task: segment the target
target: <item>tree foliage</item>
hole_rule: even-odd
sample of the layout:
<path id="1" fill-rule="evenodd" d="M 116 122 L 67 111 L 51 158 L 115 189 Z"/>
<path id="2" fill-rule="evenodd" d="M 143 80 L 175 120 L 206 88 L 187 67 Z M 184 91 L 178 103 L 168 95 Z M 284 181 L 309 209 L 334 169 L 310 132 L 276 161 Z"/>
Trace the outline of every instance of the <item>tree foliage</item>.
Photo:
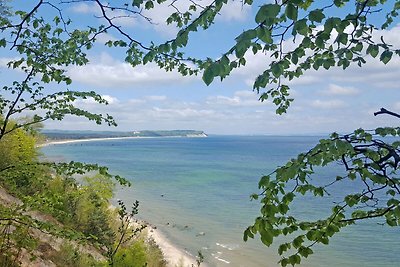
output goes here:
<path id="1" fill-rule="evenodd" d="M 34 146 L 35 145 L 35 141 L 33 136 L 26 135 L 24 131 L 19 129 L 10 134 L 4 137 L 4 141 L 0 143 L 0 156 L 1 160 L 0 165 L 0 169 L 6 168 L 8 166 L 12 164 L 21 164 L 33 161 L 33 160 L 37 159 L 37 153 Z"/>
<path id="2" fill-rule="evenodd" d="M 47 248 L 45 254 L 53 261 L 61 266 L 120 266 L 115 262 L 110 260 L 107 265 L 106 259 L 114 257 L 129 266 L 135 261 L 122 257 L 120 250 L 146 257 L 140 262 L 163 262 L 157 247 L 145 244 L 139 233 L 145 228 L 131 223 L 138 211 L 138 203 L 135 203 L 133 212 L 128 214 L 123 203 L 115 212 L 110 207 L 110 201 L 113 196 L 114 183 L 113 178 L 107 171 L 105 167 L 74 162 L 70 163 L 49 163 L 37 161 L 36 154 L 37 150 L 34 146 L 34 138 L 21 129 L 17 129 L 7 135 L 0 141 L 0 145 L 7 146 L 1 153 L 5 156 L 0 159 L 0 212 L 0 261 L 3 266 L 19 266 L 20 260 L 26 253 L 30 253 L 34 260 L 35 251 L 42 246 L 49 246 L 46 240 L 56 237 L 62 244 L 59 253 L 53 252 L 54 247 Z M 81 249 L 80 245 L 91 245 L 100 252 L 104 257 L 103 261 L 95 258 Z M 91 176 L 80 176 L 77 180 L 75 174 L 85 174 L 91 171 Z M 69 251 L 63 251 L 64 245 L 74 247 Z M 94 171 L 98 171 L 98 175 L 92 175 Z M 147 257 L 147 252 L 154 254 Z M 114 255 L 109 254 L 112 249 Z"/>
<path id="3" fill-rule="evenodd" d="M 386 65 L 400 51 L 386 42 L 383 37 L 374 35 L 379 30 L 386 29 L 395 23 L 400 5 L 399 1 L 351 0 L 335 0 L 322 3 L 310 0 L 299 0 L 277 1 L 257 7 L 259 3 L 252 0 L 244 0 L 242 5 L 250 5 L 257 9 L 253 28 L 245 30 L 235 38 L 231 48 L 216 59 L 207 58 L 203 59 L 195 58 L 185 54 L 185 47 L 190 43 L 189 35 L 197 31 L 211 27 L 216 17 L 228 2 L 227 0 L 216 0 L 205 6 L 195 1 L 181 7 L 174 1 L 168 4 L 176 9 L 167 19 L 166 23 L 176 25 L 179 30 L 175 38 L 159 44 L 152 43 L 146 44 L 133 37 L 128 30 L 117 23 L 119 18 L 113 11 L 122 11 L 125 17 L 135 16 L 140 17 L 151 23 L 152 19 L 146 16 L 144 10 L 154 9 L 165 4 L 166 0 L 130 1 L 114 4 L 90 0 L 101 13 L 96 22 L 84 29 L 77 29 L 69 19 L 64 18 L 63 10 L 71 5 L 82 1 L 39 1 L 31 10 L 15 11 L 15 16 L 3 16 L 0 25 L 4 37 L 0 41 L 1 46 L 17 52 L 20 57 L 7 63 L 9 68 L 20 69 L 26 73 L 26 78 L 2 89 L 15 95 L 15 100 L 0 99 L 5 125 L 11 116 L 29 110 L 45 110 L 45 114 L 34 116 L 32 123 L 53 119 L 59 120 L 68 114 L 83 116 L 98 123 L 105 122 L 111 125 L 115 124 L 111 117 L 93 114 L 75 107 L 72 102 L 80 98 L 91 98 L 100 103 L 107 102 L 94 92 L 78 92 L 69 90 L 43 96 L 43 85 L 52 82 L 68 85 L 72 82 L 66 71 L 65 67 L 72 65 L 80 66 L 88 63 L 86 51 L 93 47 L 97 37 L 101 34 L 111 32 L 115 34 L 117 39 L 106 42 L 106 46 L 124 48 L 126 52 L 125 61 L 133 66 L 155 62 L 167 71 L 176 69 L 183 75 L 202 74 L 205 83 L 209 84 L 217 77 L 222 79 L 229 75 L 233 70 L 246 64 L 246 57 L 249 53 L 270 55 L 272 59 L 265 70 L 260 70 L 260 74 L 254 82 L 253 89 L 260 93 L 261 102 L 270 98 L 277 106 L 277 114 L 285 113 L 292 100 L 289 95 L 289 86 L 285 83 L 302 75 L 309 69 L 340 67 L 345 69 L 354 63 L 362 67 L 370 58 L 377 58 Z M 54 15 L 52 20 L 40 12 L 46 8 L 52 10 Z M 29 97 L 23 98 L 24 92 Z M 289 41 L 295 44 L 288 46 Z M 4 126 L 1 132 L 5 133 Z"/>
<path id="4" fill-rule="evenodd" d="M 106 3 L 102 1 L 45 1 L 39 0 L 25 10 L 14 10 L 0 4 L 0 47 L 11 50 L 16 57 L 7 63 L 9 69 L 18 69 L 25 75 L 22 79 L 3 86 L 0 98 L 0 145 L 7 146 L 3 140 L 7 138 L 17 138 L 22 130 L 29 131 L 36 123 L 48 120 L 60 120 L 69 115 L 81 116 L 98 123 L 116 124 L 109 115 L 95 114 L 74 106 L 76 100 L 90 98 L 101 104 L 108 104 L 97 92 L 83 92 L 69 89 L 73 84 L 65 68 L 72 65 L 81 66 L 88 63 L 87 53 L 95 44 L 97 38 L 104 33 L 112 33 L 117 39 L 106 42 L 106 46 L 125 49 L 126 54 L 125 61 L 133 66 L 154 62 L 167 71 L 175 69 L 183 75 L 201 74 L 204 82 L 208 85 L 216 78 L 224 79 L 235 69 L 245 66 L 249 54 L 271 57 L 266 68 L 261 70 L 254 82 L 253 89 L 260 94 L 260 101 L 271 100 L 277 107 L 275 111 L 279 114 L 287 112 L 291 102 L 289 81 L 300 77 L 309 70 L 340 68 L 345 69 L 354 64 L 361 67 L 375 57 L 384 65 L 400 54 L 400 50 L 385 40 L 379 32 L 397 24 L 400 1 L 372 0 L 332 0 L 328 1 L 294 0 L 261 2 L 250 0 L 243 0 L 241 4 L 250 6 L 256 10 L 253 26 L 244 30 L 232 42 L 231 47 L 218 58 L 194 58 L 186 48 L 190 43 L 190 35 L 213 26 L 217 15 L 227 6 L 229 0 L 213 0 L 204 4 L 200 1 L 189 1 L 183 6 L 174 1 L 158 0 L 137 0 Z M 317 243 L 328 244 L 330 238 L 343 228 L 357 221 L 381 216 L 389 226 L 397 226 L 400 222 L 398 165 L 399 159 L 398 141 L 387 137 L 399 137 L 399 128 L 391 127 L 366 131 L 360 128 L 349 134 L 332 134 L 330 138 L 321 140 L 316 146 L 261 179 L 259 185 L 262 192 L 252 196 L 262 202 L 261 214 L 244 233 L 245 240 L 259 234 L 263 243 L 268 246 L 280 235 L 289 235 L 294 239 L 279 246 L 278 253 L 282 255 L 281 266 L 296 264 L 313 253 L 312 246 Z M 175 8 L 165 22 L 178 28 L 176 37 L 161 43 L 146 42 L 136 39 L 129 31 L 118 23 L 119 16 L 114 11 L 120 11 L 127 17 L 138 17 L 151 24 L 153 19 L 146 16 L 146 10 L 156 9 L 165 4 Z M 291 204 L 300 195 L 326 196 L 334 184 L 356 182 L 357 193 L 341 196 L 341 202 L 334 204 L 330 216 L 314 221 L 303 220 L 291 215 Z M 90 2 L 100 11 L 95 23 L 84 28 L 78 28 L 65 16 L 64 9 L 80 2 Z M 111 177 L 106 168 L 95 165 L 72 162 L 59 164 L 52 163 L 40 164 L 53 168 L 58 175 L 81 174 L 95 169 L 107 177 Z M 325 167 L 333 163 L 341 163 L 345 175 L 334 177 L 328 185 L 321 184 L 312 179 L 318 166 Z M 11 173 L 17 170 L 15 162 L 36 156 L 30 152 L 29 142 L 24 142 L 28 147 L 20 148 L 25 157 L 18 157 L 10 153 L 7 160 L 13 163 L 0 168 L 0 174 L 10 180 L 18 179 Z M 29 111 L 35 114 L 29 121 L 19 122 L 14 118 Z M 31 172 L 33 164 L 26 164 L 18 169 L 18 175 Z M 47 92 L 45 87 L 56 84 L 61 89 L 55 92 Z M 397 115 L 382 108 L 377 114 Z M 117 176 L 118 182 L 127 183 L 122 178 Z"/>
<path id="5" fill-rule="evenodd" d="M 256 233 L 260 234 L 262 242 L 267 246 L 271 245 L 274 239 L 281 235 L 288 236 L 293 240 L 281 244 L 278 249 L 279 255 L 284 255 L 280 262 L 282 266 L 299 264 L 302 256 L 306 258 L 313 253 L 312 246 L 319 243 L 327 245 L 331 237 L 339 232 L 342 228 L 353 224 L 358 221 L 382 216 L 384 223 L 390 226 L 398 226 L 400 222 L 400 181 L 396 174 L 399 162 L 399 140 L 388 142 L 386 136 L 399 137 L 400 129 L 387 127 L 369 131 L 359 129 L 348 135 L 332 134 L 329 139 L 323 139 L 314 147 L 307 152 L 299 155 L 269 175 L 263 177 L 258 184 L 263 193 L 253 195 L 254 200 L 261 197 L 261 216 L 256 219 L 254 225 L 247 228 L 244 234 L 244 239 L 253 238 Z M 338 201 L 333 202 L 329 216 L 312 221 L 293 215 L 290 208 L 292 203 L 297 197 L 307 195 L 319 197 L 330 195 L 330 189 L 340 184 L 342 189 L 346 187 L 354 188 L 354 193 L 335 196 Z M 326 167 L 333 163 L 340 163 L 344 168 L 344 175 L 333 177 L 328 183 L 323 184 L 317 179 L 313 179 L 319 166 Z"/>

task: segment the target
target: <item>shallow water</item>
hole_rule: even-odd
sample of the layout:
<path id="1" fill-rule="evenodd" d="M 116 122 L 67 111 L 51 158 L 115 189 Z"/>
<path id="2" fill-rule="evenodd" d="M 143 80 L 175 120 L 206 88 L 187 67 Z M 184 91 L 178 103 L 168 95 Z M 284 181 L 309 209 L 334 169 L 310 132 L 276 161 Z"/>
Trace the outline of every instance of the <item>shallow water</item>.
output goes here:
<path id="1" fill-rule="evenodd" d="M 133 182 L 133 187 L 125 189 L 118 189 L 115 197 L 128 203 L 138 199 L 140 203 L 140 217 L 157 226 L 173 243 L 194 255 L 201 250 L 210 266 L 277 266 L 278 257 L 275 247 L 267 248 L 258 240 L 242 241 L 243 230 L 258 216 L 259 203 L 249 201 L 249 195 L 257 191 L 258 179 L 300 152 L 306 151 L 318 141 L 319 137 L 229 136 L 212 136 L 207 138 L 165 138 L 98 141 L 43 147 L 43 151 L 47 157 L 60 159 L 96 163 L 108 166 L 112 172 L 124 176 Z M 375 220 L 348 228 L 332 239 L 330 246 L 316 246 L 316 255 L 311 256 L 302 266 L 398 266 L 400 255 L 395 253 L 400 250 L 399 229 L 380 226 Z M 327 214 L 327 206 L 333 199 L 315 202 L 310 198 L 303 198 L 293 209 L 295 213 L 310 217 Z M 319 171 L 318 179 L 324 181 L 340 172 L 340 167 L 332 167 Z M 351 192 L 353 185 L 346 185 L 346 188 L 336 188 L 335 190 Z"/>

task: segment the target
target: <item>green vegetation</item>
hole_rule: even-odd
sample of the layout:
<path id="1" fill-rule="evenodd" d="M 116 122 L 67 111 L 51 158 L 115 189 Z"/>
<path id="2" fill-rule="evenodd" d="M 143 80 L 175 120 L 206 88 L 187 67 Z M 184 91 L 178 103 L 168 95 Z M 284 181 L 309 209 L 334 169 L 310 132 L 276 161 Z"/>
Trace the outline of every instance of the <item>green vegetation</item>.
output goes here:
<path id="1" fill-rule="evenodd" d="M 99 218 L 108 212 L 104 207 L 105 199 L 92 189 L 78 186 L 71 175 L 97 170 L 102 176 L 87 181 L 112 178 L 105 168 L 72 162 L 67 164 L 37 163 L 36 152 L 32 149 L 31 134 L 34 124 L 48 120 L 61 120 L 67 115 L 81 116 L 97 123 L 116 124 L 109 115 L 94 114 L 73 105 L 76 100 L 89 98 L 100 104 L 108 104 L 98 93 L 60 89 L 56 92 L 45 91 L 49 82 L 61 88 L 72 83 L 65 67 L 72 65 L 80 66 L 89 63 L 86 52 L 92 48 L 99 34 L 114 31 L 117 39 L 108 41 L 105 45 L 126 50 L 126 62 L 133 66 L 154 62 L 167 71 L 176 69 L 183 75 L 202 74 L 204 82 L 209 85 L 216 78 L 225 79 L 233 70 L 246 65 L 246 54 L 268 54 L 271 60 L 254 81 L 253 89 L 259 93 L 261 101 L 271 100 L 277 107 L 276 113 L 286 113 L 292 101 L 287 81 L 296 79 L 311 69 L 347 68 L 355 64 L 361 67 L 375 57 L 384 65 L 400 54 L 400 50 L 376 35 L 378 30 L 386 29 L 397 23 L 400 1 L 370 0 L 337 0 L 325 1 L 301 0 L 275 1 L 262 5 L 252 0 L 244 0 L 243 4 L 252 6 L 257 10 L 253 27 L 246 29 L 233 41 L 233 45 L 217 59 L 198 59 L 185 55 L 185 48 L 190 42 L 189 35 L 199 30 L 209 28 L 228 0 L 216 0 L 205 6 L 194 1 L 184 10 L 170 3 L 177 10 L 166 20 L 180 28 L 176 38 L 160 44 L 151 42 L 147 45 L 129 34 L 128 30 L 115 24 L 110 11 L 118 10 L 143 17 L 142 10 L 153 9 L 166 0 L 134 0 L 114 5 L 92 0 L 102 12 L 100 20 L 85 28 L 77 28 L 63 16 L 63 9 L 74 1 L 38 1 L 28 10 L 16 10 L 0 4 L 0 48 L 14 52 L 7 66 L 20 71 L 22 78 L 2 87 L 0 98 L 0 143 L 2 150 L 0 177 L 5 188 L 24 202 L 20 206 L 2 206 L 1 226 L 5 229 L 2 238 L 1 261 L 16 264 L 22 248 L 31 251 L 38 243 L 29 231 L 32 227 L 76 240 L 84 236 L 100 245 L 110 245 L 112 241 L 107 233 L 112 230 Z M 335 133 L 312 148 L 260 180 L 261 193 L 254 195 L 253 199 L 260 199 L 262 205 L 260 215 L 244 234 L 245 240 L 259 234 L 263 243 L 268 246 L 279 236 L 288 234 L 292 241 L 282 243 L 278 250 L 282 266 L 298 264 L 312 253 L 314 244 L 328 244 L 331 237 L 347 226 L 364 219 L 380 217 L 389 226 L 398 226 L 400 222 L 400 182 L 397 171 L 400 157 L 398 141 L 391 142 L 387 137 L 399 137 L 399 127 L 382 127 L 369 131 L 358 129 L 351 134 L 341 135 Z M 303 220 L 292 215 L 290 210 L 291 204 L 299 195 L 326 196 L 332 184 L 354 181 L 356 192 L 350 195 L 336 196 L 342 200 L 334 205 L 329 216 L 313 221 Z M 342 163 L 345 175 L 332 178 L 332 183 L 321 185 L 312 180 L 315 168 L 336 162 Z M 67 226 L 76 220 L 79 225 L 79 231 L 63 227 L 57 223 L 38 222 L 29 212 L 36 209 L 48 212 Z M 139 243 L 111 253 L 117 263 L 122 252 L 138 247 L 137 256 L 142 259 Z M 81 213 L 99 207 L 99 213 L 93 218 L 85 218 Z M 27 111 L 35 114 L 28 120 L 21 121 L 14 119 Z M 400 117 L 398 114 L 383 109 L 375 113 Z M 91 228 L 98 221 L 102 224 L 100 228 Z M 120 177 L 114 177 L 123 184 L 127 182 Z M 75 196 L 74 190 L 81 192 L 83 196 Z M 47 189 L 53 182 L 54 192 Z M 65 202 L 67 196 L 71 201 Z"/>
<path id="2" fill-rule="evenodd" d="M 114 183 L 110 175 L 103 170 L 96 174 L 80 177 L 78 182 L 73 173 L 69 174 L 53 168 L 49 164 L 38 162 L 37 158 L 38 154 L 35 144 L 35 136 L 27 133 L 20 128 L 2 137 L 0 142 L 2 157 L 0 157 L 0 258 L 1 266 L 18 266 L 22 263 L 51 261 L 59 266 L 142 266 L 146 263 L 150 266 L 165 266 L 161 252 L 152 240 L 147 240 L 144 230 L 144 226 L 136 225 L 131 221 L 138 211 L 138 203 L 134 203 L 134 210 L 128 214 L 122 202 L 117 210 L 110 209 L 110 201 L 113 196 Z M 55 242 L 51 238 L 57 238 Z"/>
<path id="3" fill-rule="evenodd" d="M 135 224 L 131 221 L 138 212 L 138 202 L 134 203 L 132 212 L 128 213 L 124 204 L 120 201 L 118 210 L 110 209 L 110 201 L 113 196 L 114 183 L 112 177 L 124 184 L 123 178 L 111 176 L 106 168 L 95 165 L 86 165 L 74 162 L 57 164 L 37 161 L 39 154 L 35 145 L 36 138 L 42 139 L 37 133 L 28 133 L 20 128 L 4 135 L 0 141 L 0 215 L 0 260 L 1 266 L 18 266 L 22 263 L 50 261 L 58 266 L 145 266 L 166 266 L 161 252 L 154 240 L 147 238 L 143 231 L 146 227 Z M 88 171 L 97 171 L 97 174 L 80 176 Z M 56 243 L 47 240 L 52 237 L 59 238 Z M 11 120 L 10 125 L 16 125 Z"/>

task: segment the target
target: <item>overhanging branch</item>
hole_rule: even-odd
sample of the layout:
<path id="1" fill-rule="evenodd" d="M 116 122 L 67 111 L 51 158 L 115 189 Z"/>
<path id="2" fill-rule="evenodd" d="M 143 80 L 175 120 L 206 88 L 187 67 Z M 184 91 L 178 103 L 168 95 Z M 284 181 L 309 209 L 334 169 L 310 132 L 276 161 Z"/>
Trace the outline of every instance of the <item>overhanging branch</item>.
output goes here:
<path id="1" fill-rule="evenodd" d="M 384 108 L 381 108 L 380 111 L 374 113 L 374 117 L 375 116 L 382 114 L 387 114 L 395 117 L 400 118 L 400 114 L 390 111 Z"/>

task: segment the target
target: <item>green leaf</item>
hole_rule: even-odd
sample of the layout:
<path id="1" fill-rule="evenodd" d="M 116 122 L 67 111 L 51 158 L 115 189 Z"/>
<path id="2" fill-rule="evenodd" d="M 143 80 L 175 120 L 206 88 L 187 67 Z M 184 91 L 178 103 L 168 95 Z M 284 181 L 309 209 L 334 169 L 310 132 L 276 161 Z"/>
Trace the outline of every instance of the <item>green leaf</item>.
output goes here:
<path id="1" fill-rule="evenodd" d="M 49 83 L 50 82 L 50 78 L 47 74 L 43 74 L 42 79 L 41 80 L 45 83 Z"/>
<path id="2" fill-rule="evenodd" d="M 302 243 L 303 245 L 304 240 L 304 236 L 299 236 L 295 238 L 292 243 L 294 248 L 298 248 L 301 247 Z"/>
<path id="3" fill-rule="evenodd" d="M 381 54 L 380 59 L 384 64 L 387 64 L 391 59 L 393 54 L 394 53 L 388 50 L 386 50 Z"/>
<path id="4" fill-rule="evenodd" d="M 203 74 L 202 78 L 205 83 L 207 86 L 211 84 L 215 76 L 216 77 L 218 75 L 215 71 L 215 69 L 214 64 L 212 64 L 207 68 L 206 68 Z"/>
<path id="5" fill-rule="evenodd" d="M 353 59 L 353 54 L 350 50 L 345 53 L 346 57 L 346 59 L 351 60 Z"/>
<path id="6" fill-rule="evenodd" d="M 178 47 L 183 47 L 187 45 L 188 41 L 188 35 L 186 31 L 182 33 L 178 33 L 178 37 L 175 39 L 174 44 Z"/>
<path id="7" fill-rule="evenodd" d="M 274 76 L 277 77 L 281 76 L 283 74 L 283 70 L 281 66 L 281 64 L 277 63 L 276 63 L 271 66 L 271 70 Z"/>
<path id="8" fill-rule="evenodd" d="M 324 27 L 324 32 L 328 34 L 330 34 L 333 29 L 336 28 L 337 24 L 341 22 L 341 19 L 336 17 L 330 17 L 332 18 L 328 18 L 325 22 Z"/>
<path id="9" fill-rule="evenodd" d="M 325 40 L 320 36 L 318 36 L 315 40 L 315 44 L 318 48 L 323 49 L 325 46 Z"/>
<path id="10" fill-rule="evenodd" d="M 326 228 L 326 232 L 327 236 L 331 237 L 332 236 L 337 232 L 339 232 L 339 228 L 336 226 L 332 224 L 330 225 Z"/>
<path id="11" fill-rule="evenodd" d="M 311 248 L 302 246 L 303 247 L 300 247 L 298 251 L 299 253 L 302 257 L 306 258 L 310 255 L 313 254 L 313 250 Z"/>
<path id="12" fill-rule="evenodd" d="M 150 9 L 154 8 L 154 3 L 150 0 L 151 1 L 147 1 L 145 4 L 145 9 Z"/>
<path id="13" fill-rule="evenodd" d="M 266 19 L 275 18 L 277 17 L 280 11 L 281 7 L 279 4 L 268 4 L 261 6 L 261 7 L 257 13 L 255 19 L 256 22 L 260 24 L 261 23 L 265 21 Z"/>
<path id="14" fill-rule="evenodd" d="M 299 59 L 297 54 L 296 53 L 292 53 L 291 58 L 292 63 L 296 65 L 298 63 L 298 59 Z"/>
<path id="15" fill-rule="evenodd" d="M 363 47 L 363 44 L 360 42 L 359 44 L 358 42 L 356 46 L 352 48 L 352 50 L 358 52 L 362 51 Z"/>
<path id="16" fill-rule="evenodd" d="M 273 42 L 273 40 L 271 36 L 271 31 L 269 30 L 265 27 L 259 27 L 257 30 L 257 35 L 259 39 L 268 44 L 272 44 Z"/>
<path id="17" fill-rule="evenodd" d="M 348 42 L 348 34 L 344 33 L 341 33 L 337 36 L 336 41 L 336 42 L 340 43 L 344 45 L 346 45 Z"/>
<path id="18" fill-rule="evenodd" d="M 329 238 L 322 236 L 319 240 L 322 244 L 327 245 L 329 244 Z"/>
<path id="19" fill-rule="evenodd" d="M 38 20 L 34 20 L 33 22 L 33 26 L 35 29 L 39 27 L 39 23 Z"/>
<path id="20" fill-rule="evenodd" d="M 312 11 L 309 13 L 309 20 L 312 21 L 320 23 L 325 17 L 325 15 L 321 9 L 317 9 Z"/>
<path id="21" fill-rule="evenodd" d="M 286 258 L 282 258 L 280 261 L 280 263 L 282 267 L 286 267 L 289 263 L 289 260 Z"/>
<path id="22" fill-rule="evenodd" d="M 293 27 L 293 34 L 295 35 L 297 33 L 302 34 L 300 35 L 306 36 L 308 33 L 307 19 L 302 19 L 297 21 L 296 21 Z"/>
<path id="23" fill-rule="evenodd" d="M 393 227 L 398 225 L 397 220 L 394 218 L 387 216 L 386 218 L 386 222 L 388 225 Z"/>
<path id="24" fill-rule="evenodd" d="M 318 231 L 314 230 L 311 230 L 307 232 L 306 236 L 308 240 L 313 241 L 317 240 L 318 236 Z"/>
<path id="25" fill-rule="evenodd" d="M 4 38 L 2 39 L 0 39 L 0 47 L 6 47 L 6 39 Z"/>
<path id="26" fill-rule="evenodd" d="M 251 230 L 249 226 L 244 232 L 243 240 L 246 242 L 250 236 L 251 239 L 252 238 L 254 238 L 254 235 Z"/>
<path id="27" fill-rule="evenodd" d="M 249 40 L 251 40 L 257 37 L 258 31 L 253 29 L 252 29 L 245 31 L 236 38 L 235 40 L 238 42 Z"/>
<path id="28" fill-rule="evenodd" d="M 283 254 L 283 252 L 287 251 L 289 247 L 288 244 L 284 243 L 286 244 L 281 244 L 278 249 L 278 254 L 281 255 Z"/>
<path id="29" fill-rule="evenodd" d="M 259 233 L 262 235 L 261 236 L 261 240 L 266 246 L 270 246 L 272 244 L 273 240 L 273 236 L 270 231 L 263 231 Z"/>
<path id="30" fill-rule="evenodd" d="M 285 15 L 290 19 L 294 21 L 297 20 L 298 15 L 298 11 L 296 7 L 291 3 L 289 3 L 286 7 L 285 11 Z"/>
<path id="31" fill-rule="evenodd" d="M 291 255 L 288 259 L 290 264 L 293 266 L 297 264 L 300 264 L 301 262 L 301 257 L 299 255 L 295 254 L 296 255 Z"/>

